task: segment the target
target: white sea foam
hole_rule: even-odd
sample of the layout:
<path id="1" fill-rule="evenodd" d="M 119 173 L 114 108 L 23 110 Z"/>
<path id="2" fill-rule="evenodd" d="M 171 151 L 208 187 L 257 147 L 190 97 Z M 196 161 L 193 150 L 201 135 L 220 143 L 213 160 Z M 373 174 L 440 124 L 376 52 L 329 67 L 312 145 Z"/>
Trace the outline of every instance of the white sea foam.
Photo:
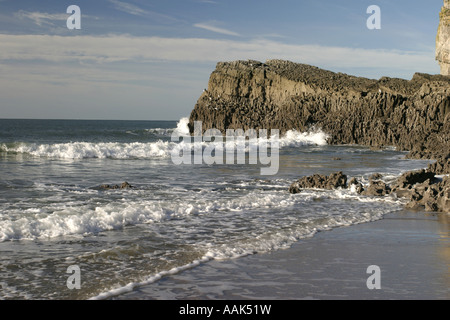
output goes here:
<path id="1" fill-rule="evenodd" d="M 131 143 L 122 143 L 112 142 L 108 143 L 76 142 L 52 144 L 21 143 L 11 147 L 3 145 L 1 150 L 9 152 L 29 154 L 38 157 L 58 158 L 69 159 L 104 158 L 125 159 L 132 159 L 165 158 L 170 156 L 170 150 L 176 144 L 165 141 L 160 141 L 148 143 L 135 142 Z"/>
<path id="2" fill-rule="evenodd" d="M 90 205 L 66 206 L 63 202 L 59 207 L 50 206 L 39 208 L 32 208 L 24 212 L 18 209 L 4 210 L 4 214 L 0 222 L 0 241 L 15 240 L 23 240 L 46 239 L 69 235 L 86 235 L 106 231 L 120 229 L 129 225 L 146 224 L 161 221 L 173 217 L 178 217 L 190 214 L 192 209 L 188 206 L 177 206 L 173 204 L 168 204 L 165 206 L 156 201 L 143 201 L 136 203 L 132 201 L 122 203 L 118 202 L 92 208 Z M 10 219 L 15 216 L 17 219 Z"/>
<path id="3" fill-rule="evenodd" d="M 357 195 L 348 190 L 306 190 L 298 195 L 291 195 L 285 189 L 267 191 L 255 190 L 245 191 L 237 196 L 226 193 L 218 197 L 210 196 L 191 199 L 192 194 L 183 199 L 171 201 L 145 198 L 145 192 L 136 194 L 127 192 L 127 197 L 99 205 L 94 200 L 90 203 L 77 203 L 59 202 L 36 208 L 32 207 L 25 210 L 0 208 L 3 214 L 0 218 L 0 240 L 46 239 L 67 235 L 81 236 L 104 231 L 121 229 L 126 226 L 169 222 L 174 220 L 171 229 L 182 242 L 187 244 L 185 239 L 195 238 L 195 243 L 189 243 L 199 255 L 191 260 L 184 260 L 162 271 L 151 273 L 143 280 L 130 281 L 127 285 L 105 289 L 91 299 L 105 299 L 132 291 L 138 287 L 148 285 L 163 278 L 197 266 L 211 260 L 232 259 L 256 253 L 288 248 L 299 239 L 312 237 L 317 231 L 377 220 L 387 213 L 395 210 L 395 206 L 381 205 L 383 201 L 393 201 L 385 197 L 374 199 Z M 58 195 L 62 191 L 67 191 L 67 187 L 38 183 L 35 188 L 42 189 L 48 188 Z M 368 204 L 363 206 L 341 201 L 342 199 L 357 200 L 363 197 Z M 249 181 L 234 181 L 232 185 L 236 190 L 249 184 Z M 329 208 L 335 203 L 335 211 L 330 212 Z M 79 191 L 74 186 L 71 190 Z M 277 186 L 283 182 L 276 181 Z"/>
<path id="4" fill-rule="evenodd" d="M 185 270 L 193 268 L 213 259 L 206 254 L 203 258 L 195 260 L 185 265 L 173 268 L 169 270 L 160 272 L 147 278 L 146 280 L 138 282 L 133 282 L 128 284 L 124 286 L 109 290 L 89 299 L 90 300 L 102 300 L 106 299 L 123 294 L 131 292 L 136 288 L 151 284 L 158 281 L 163 277 L 171 275 L 176 274 Z"/>
<path id="5" fill-rule="evenodd" d="M 308 208 L 301 211 L 305 218 L 316 217 L 313 202 L 318 199 L 347 199 L 370 203 L 384 202 L 399 205 L 400 201 L 391 197 L 379 197 L 375 198 L 359 196 L 348 190 L 325 191 L 321 190 L 305 190 L 301 196 L 290 195 L 284 190 L 276 190 L 268 191 L 255 190 L 239 196 L 228 196 L 215 197 L 211 194 L 194 201 L 167 201 L 156 199 L 145 199 L 146 193 L 133 194 L 127 193 L 129 197 L 100 205 L 95 202 L 95 197 L 91 203 L 84 200 L 52 203 L 38 207 L 18 208 L 0 207 L 3 214 L 0 218 L 0 241 L 46 239 L 70 235 L 87 235 L 112 230 L 117 230 L 131 225 L 148 224 L 195 215 L 213 215 L 219 212 L 228 212 L 247 213 L 256 211 L 258 215 L 266 212 L 285 210 L 291 211 L 305 203 L 309 203 Z M 231 230 L 238 227 L 230 226 L 234 223 L 235 215 L 220 214 L 222 222 Z M 286 221 L 277 220 L 277 224 L 292 223 L 291 218 L 284 216 Z M 55 200 L 59 197 L 55 189 L 55 193 L 46 200 Z M 259 228 L 265 229 L 264 222 Z"/>
<path id="6" fill-rule="evenodd" d="M 103 159 L 107 158 L 116 159 L 138 159 L 169 158 L 173 150 L 179 150 L 188 149 L 193 150 L 197 147 L 205 147 L 209 144 L 214 144 L 218 147 L 220 146 L 216 143 L 186 141 L 174 142 L 160 140 L 153 142 L 132 142 L 128 143 L 110 142 L 73 142 L 49 144 L 27 143 L 20 142 L 11 144 L 4 144 L 0 145 L 0 151 L 13 153 L 26 154 L 38 157 L 69 159 L 81 159 L 96 158 Z M 279 138 L 280 147 L 293 147 L 307 145 L 326 145 L 328 136 L 319 130 L 303 133 L 292 130 Z M 180 136 L 189 136 L 188 118 L 182 118 L 174 129 L 161 129 L 161 133 L 166 134 L 171 132 Z M 259 138 L 248 142 L 245 151 L 248 152 L 250 145 L 257 146 L 263 143 L 269 142 L 270 147 L 270 139 Z M 236 142 L 234 141 L 230 144 L 225 142 L 221 147 L 237 149 Z M 147 129 L 150 130 L 158 130 L 156 129 Z"/>
<path id="7" fill-rule="evenodd" d="M 360 208 L 355 211 L 339 215 L 330 215 L 305 218 L 298 221 L 299 223 L 279 228 L 253 236 L 250 235 L 247 237 L 224 243 L 212 243 L 214 242 L 200 243 L 197 250 L 205 252 L 202 257 L 191 262 L 177 267 L 151 275 L 145 280 L 136 282 L 132 282 L 124 286 L 107 290 L 90 299 L 95 300 L 100 300 L 131 292 L 136 288 L 148 285 L 158 281 L 164 277 L 179 273 L 197 266 L 212 260 L 224 260 L 233 259 L 261 252 L 269 252 L 275 250 L 286 249 L 299 240 L 312 237 L 319 231 L 328 230 L 338 227 L 347 226 L 379 220 L 388 212 L 392 212 L 393 207 L 374 210 L 369 209 L 365 210 Z M 279 207 L 283 207 L 290 200 L 283 202 L 279 202 Z M 325 192 L 328 196 L 332 197 L 337 193 L 329 192 Z M 312 190 L 310 194 L 317 196 Z M 290 197 L 291 201 L 295 197 Z M 340 194 L 337 198 L 341 198 Z"/>
<path id="8" fill-rule="evenodd" d="M 174 129 L 158 128 L 153 128 L 151 129 L 146 129 L 145 131 L 152 134 L 163 136 L 169 136 L 173 133 Z"/>
<path id="9" fill-rule="evenodd" d="M 329 137 L 328 135 L 320 130 L 315 130 L 307 132 L 299 132 L 295 130 L 289 130 L 284 136 L 280 138 L 280 147 L 290 147 L 306 145 L 317 145 L 322 146 L 327 145 L 327 140 Z"/>
<path id="10" fill-rule="evenodd" d="M 189 118 L 185 117 L 185 118 L 180 119 L 175 130 L 175 132 L 179 134 L 180 136 L 184 135 L 188 135 L 190 134 L 188 125 L 189 121 Z"/>

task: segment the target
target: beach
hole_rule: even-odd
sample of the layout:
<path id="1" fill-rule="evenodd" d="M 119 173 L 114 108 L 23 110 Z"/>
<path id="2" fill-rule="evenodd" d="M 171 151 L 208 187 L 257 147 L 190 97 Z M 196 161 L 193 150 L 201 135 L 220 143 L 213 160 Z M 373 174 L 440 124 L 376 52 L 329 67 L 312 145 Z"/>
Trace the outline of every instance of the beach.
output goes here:
<path id="1" fill-rule="evenodd" d="M 450 219 L 448 214 L 437 214 L 406 210 L 386 215 L 382 220 L 320 232 L 311 238 L 301 240 L 289 249 L 224 261 L 210 261 L 195 268 L 166 277 L 157 282 L 147 286 L 136 288 L 133 292 L 116 297 L 114 299 L 181 300 L 306 300 L 314 299 L 325 300 L 419 300 L 448 300 L 450 296 Z M 366 283 L 371 274 L 367 273 L 367 268 L 372 265 L 379 265 L 381 272 L 380 279 L 381 289 L 369 290 Z"/>

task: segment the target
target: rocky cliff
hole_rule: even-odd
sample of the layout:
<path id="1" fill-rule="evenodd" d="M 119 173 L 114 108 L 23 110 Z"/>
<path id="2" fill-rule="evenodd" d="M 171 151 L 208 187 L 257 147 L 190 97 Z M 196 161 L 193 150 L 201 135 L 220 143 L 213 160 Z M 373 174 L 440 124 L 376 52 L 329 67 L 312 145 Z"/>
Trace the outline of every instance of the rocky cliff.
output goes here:
<path id="1" fill-rule="evenodd" d="M 450 77 L 439 75 L 415 74 L 411 80 L 406 80 L 386 77 L 376 80 L 352 76 L 320 69 L 312 66 L 279 60 L 270 60 L 265 63 L 254 61 L 219 62 L 210 77 L 208 88 L 203 92 L 191 113 L 189 126 L 192 133 L 194 121 L 203 121 L 203 129 L 217 128 L 223 132 L 227 129 L 279 129 L 281 133 L 294 129 L 305 132 L 312 127 L 320 128 L 330 135 L 329 144 L 359 144 L 374 147 L 394 146 L 401 150 L 411 151 L 410 157 L 433 158 L 450 158 Z"/>
<path id="2" fill-rule="evenodd" d="M 436 59 L 439 63 L 441 68 L 441 75 L 450 75 L 450 0 L 444 0 L 444 5 L 440 13 L 440 20 L 437 34 L 436 43 Z"/>

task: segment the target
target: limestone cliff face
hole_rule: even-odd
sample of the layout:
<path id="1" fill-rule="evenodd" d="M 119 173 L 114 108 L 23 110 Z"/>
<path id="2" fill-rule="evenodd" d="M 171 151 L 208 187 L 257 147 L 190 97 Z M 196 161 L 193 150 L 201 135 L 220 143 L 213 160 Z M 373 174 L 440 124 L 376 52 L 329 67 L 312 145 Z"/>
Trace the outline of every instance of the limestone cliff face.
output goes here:
<path id="1" fill-rule="evenodd" d="M 314 126 L 321 129 L 330 135 L 330 144 L 360 144 L 374 147 L 395 146 L 402 150 L 409 150 L 412 157 L 440 158 L 450 157 L 450 77 L 437 75 L 415 74 L 411 81 L 391 78 L 374 80 L 323 70 L 312 66 L 279 60 L 270 60 L 265 63 L 253 61 L 220 62 L 211 74 L 208 89 L 203 92 L 190 116 L 190 128 L 192 133 L 194 121 L 203 121 L 203 130 L 215 128 L 223 132 L 227 129 L 279 129 L 281 133 L 294 129 L 304 132 Z"/>
<path id="2" fill-rule="evenodd" d="M 444 5 L 440 13 L 440 21 L 436 41 L 436 59 L 439 63 L 441 68 L 441 75 L 450 75 L 450 0 L 444 0 Z"/>

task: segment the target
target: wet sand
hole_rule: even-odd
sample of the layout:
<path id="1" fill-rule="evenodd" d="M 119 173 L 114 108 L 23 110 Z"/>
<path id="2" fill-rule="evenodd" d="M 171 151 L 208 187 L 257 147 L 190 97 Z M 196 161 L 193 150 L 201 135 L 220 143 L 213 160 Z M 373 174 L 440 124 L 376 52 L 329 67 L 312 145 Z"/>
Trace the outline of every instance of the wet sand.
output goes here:
<path id="1" fill-rule="evenodd" d="M 290 300 L 296 299 L 349 300 L 391 299 L 402 300 L 416 299 L 450 300 L 450 215 L 408 211 L 407 210 L 387 215 L 383 219 L 378 221 L 320 232 L 312 238 L 303 240 L 288 249 L 265 254 L 257 254 L 237 259 L 225 261 L 211 261 L 192 269 L 164 278 L 153 284 L 138 288 L 132 292 L 114 299 L 183 300 Z M 372 274 L 367 273 L 367 268 L 373 264 L 380 268 L 380 289 L 369 290 L 366 281 Z"/>

